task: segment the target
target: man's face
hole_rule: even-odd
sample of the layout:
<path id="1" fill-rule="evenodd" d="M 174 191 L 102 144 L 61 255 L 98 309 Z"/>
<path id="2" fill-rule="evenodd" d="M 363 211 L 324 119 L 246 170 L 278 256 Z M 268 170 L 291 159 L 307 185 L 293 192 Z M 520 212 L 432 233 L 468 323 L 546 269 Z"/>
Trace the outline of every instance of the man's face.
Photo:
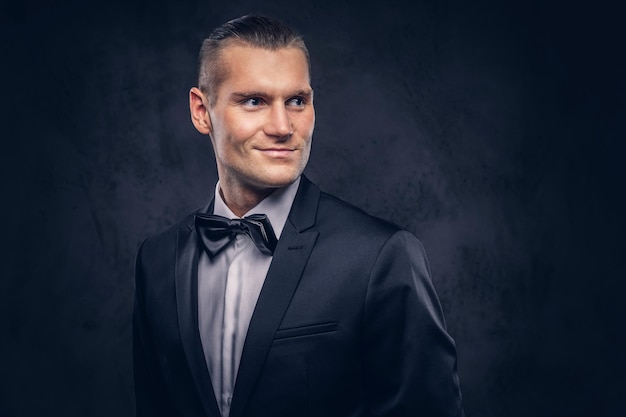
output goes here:
<path id="1" fill-rule="evenodd" d="M 210 126 L 210 133 L 215 153 L 220 181 L 223 185 L 256 192 L 288 185 L 297 179 L 304 169 L 309 157 L 315 118 L 312 89 L 310 85 L 308 64 L 303 52 L 295 47 L 270 50 L 240 45 L 230 45 L 222 51 L 221 59 L 228 76 L 217 89 L 214 106 L 207 106 Z"/>

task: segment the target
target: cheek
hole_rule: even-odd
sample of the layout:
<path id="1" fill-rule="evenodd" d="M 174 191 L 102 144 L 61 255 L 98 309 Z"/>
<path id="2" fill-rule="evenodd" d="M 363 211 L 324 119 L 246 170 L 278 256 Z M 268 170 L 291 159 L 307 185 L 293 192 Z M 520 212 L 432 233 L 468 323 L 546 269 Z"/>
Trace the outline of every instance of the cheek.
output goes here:
<path id="1" fill-rule="evenodd" d="M 236 119 L 234 120 L 225 120 L 222 126 L 223 128 L 216 132 L 216 137 L 219 147 L 224 151 L 230 152 L 231 151 L 243 147 L 250 138 L 254 136 L 255 129 L 254 125 L 251 121 L 244 119 Z"/>
<path id="2" fill-rule="evenodd" d="M 312 111 L 311 114 L 303 114 L 301 118 L 298 121 L 299 129 L 303 137 L 310 141 L 312 135 L 314 130 L 315 120 L 315 115 Z"/>
<path id="3" fill-rule="evenodd" d="M 244 119 L 239 119 L 232 122 L 229 126 L 231 125 L 229 139 L 233 147 L 242 148 L 246 148 L 248 144 L 252 143 L 260 130 L 258 121 L 248 118 Z"/>

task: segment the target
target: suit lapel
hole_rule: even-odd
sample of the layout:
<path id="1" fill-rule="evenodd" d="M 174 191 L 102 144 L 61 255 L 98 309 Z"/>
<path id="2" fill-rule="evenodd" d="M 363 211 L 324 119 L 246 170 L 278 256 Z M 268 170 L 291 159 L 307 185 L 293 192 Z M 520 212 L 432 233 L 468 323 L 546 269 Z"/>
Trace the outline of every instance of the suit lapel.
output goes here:
<path id="1" fill-rule="evenodd" d="M 319 189 L 312 184 L 303 176 L 287 222 L 283 230 L 250 323 L 243 350 L 233 396 L 233 401 L 230 412 L 230 417 L 241 417 L 261 371 L 277 330 L 289 305 L 318 236 L 317 230 L 308 230 L 314 225 L 319 201 Z"/>
<path id="2" fill-rule="evenodd" d="M 192 220 L 187 227 L 179 229 L 177 245 L 176 286 L 176 295 L 181 339 L 187 360 L 206 415 L 212 417 L 219 417 L 220 414 L 203 352 L 198 326 L 198 303 L 197 290 L 198 268 L 199 246 L 197 242 L 197 236 L 194 230 Z"/>

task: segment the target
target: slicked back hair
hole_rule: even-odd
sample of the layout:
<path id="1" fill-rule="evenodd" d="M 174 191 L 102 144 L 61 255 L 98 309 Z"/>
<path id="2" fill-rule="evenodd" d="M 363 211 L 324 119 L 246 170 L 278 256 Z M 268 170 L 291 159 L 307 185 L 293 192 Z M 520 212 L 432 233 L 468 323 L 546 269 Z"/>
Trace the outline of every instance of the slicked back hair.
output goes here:
<path id="1" fill-rule="evenodd" d="M 211 106 L 215 104 L 219 87 L 228 75 L 227 70 L 221 61 L 222 51 L 229 46 L 238 44 L 270 50 L 276 50 L 281 48 L 294 47 L 299 49 L 304 53 L 310 73 L 310 60 L 308 51 L 301 35 L 290 27 L 277 20 L 268 17 L 256 15 L 246 15 L 239 18 L 229 21 L 215 29 L 208 38 L 204 40 L 200 52 L 198 85 L 200 89 L 208 98 Z"/>

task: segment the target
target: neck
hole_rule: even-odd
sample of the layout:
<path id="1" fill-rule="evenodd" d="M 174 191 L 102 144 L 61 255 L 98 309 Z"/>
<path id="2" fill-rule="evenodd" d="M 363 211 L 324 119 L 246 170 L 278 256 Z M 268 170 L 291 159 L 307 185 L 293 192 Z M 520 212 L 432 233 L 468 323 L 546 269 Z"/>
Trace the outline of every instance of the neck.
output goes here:
<path id="1" fill-rule="evenodd" d="M 257 205 L 275 190 L 271 188 L 259 190 L 243 189 L 240 187 L 233 187 L 220 182 L 219 192 L 226 205 L 233 213 L 239 217 L 241 217 Z"/>

